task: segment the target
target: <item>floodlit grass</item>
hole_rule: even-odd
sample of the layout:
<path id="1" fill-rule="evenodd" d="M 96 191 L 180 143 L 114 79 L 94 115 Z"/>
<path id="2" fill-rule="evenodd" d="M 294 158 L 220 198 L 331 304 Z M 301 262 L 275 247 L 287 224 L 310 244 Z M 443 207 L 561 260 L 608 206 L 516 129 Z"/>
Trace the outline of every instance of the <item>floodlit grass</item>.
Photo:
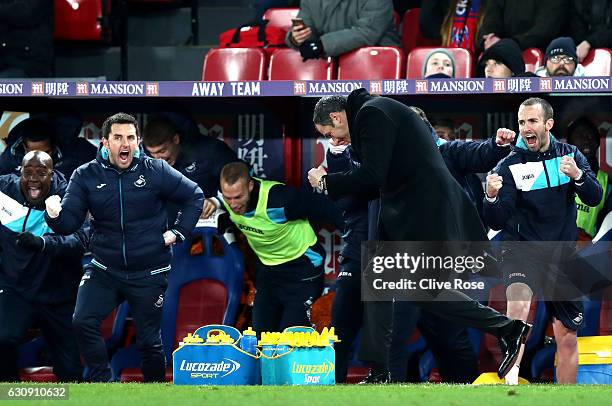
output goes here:
<path id="1" fill-rule="evenodd" d="M 70 384 L 69 389 L 69 401 L 2 401 L 1 406 L 12 404 L 18 405 L 51 403 L 64 405 L 75 404 L 91 406 L 110 405 L 152 406 L 157 405 L 206 405 L 221 406 L 240 405 L 244 406 L 259 405 L 271 406 L 276 405 L 290 406 L 309 405 L 341 406 L 346 405 L 366 405 L 379 406 L 394 404 L 410 406 L 415 405 L 431 406 L 436 405 L 485 405 L 489 406 L 512 405 L 555 405 L 591 406 L 612 404 L 612 386 L 586 385 L 561 386 L 557 385 L 529 385 L 516 387 L 498 386 L 476 386 L 424 384 L 414 385 L 373 385 L 361 386 L 353 385 L 294 387 L 263 386 L 221 387 L 175 386 L 171 384 Z"/>

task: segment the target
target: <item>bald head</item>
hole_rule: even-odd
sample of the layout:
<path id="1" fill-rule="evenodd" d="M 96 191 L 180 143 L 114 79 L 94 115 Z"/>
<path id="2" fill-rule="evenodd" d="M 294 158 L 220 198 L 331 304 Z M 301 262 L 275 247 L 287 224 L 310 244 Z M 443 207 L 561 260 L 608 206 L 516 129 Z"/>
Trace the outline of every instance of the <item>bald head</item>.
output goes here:
<path id="1" fill-rule="evenodd" d="M 22 161 L 20 185 L 22 193 L 30 204 L 35 205 L 42 204 L 49 195 L 51 187 L 51 183 L 53 174 L 53 162 L 51 157 L 46 153 L 42 151 L 30 151 L 24 157 Z"/>
<path id="2" fill-rule="evenodd" d="M 36 161 L 38 163 L 46 167 L 50 170 L 53 170 L 53 161 L 50 155 L 46 152 L 37 150 L 33 150 L 25 154 L 25 155 L 22 161 L 22 167 L 25 167 L 28 163 Z"/>

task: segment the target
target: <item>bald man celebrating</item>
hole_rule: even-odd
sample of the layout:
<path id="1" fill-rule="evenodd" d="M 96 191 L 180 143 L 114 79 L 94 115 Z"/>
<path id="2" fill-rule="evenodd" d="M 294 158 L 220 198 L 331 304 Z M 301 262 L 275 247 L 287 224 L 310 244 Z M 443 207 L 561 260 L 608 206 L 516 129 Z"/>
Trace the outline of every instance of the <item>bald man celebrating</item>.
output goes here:
<path id="1" fill-rule="evenodd" d="M 20 177 L 13 174 L 0 176 L 0 218 L 2 222 L 0 226 L 0 343 L 0 381 L 18 381 L 17 348 L 28 328 L 38 319 L 52 356 L 54 372 L 61 381 L 78 381 L 82 379 L 82 370 L 72 327 L 72 314 L 74 310 L 77 289 L 82 272 L 81 259 L 87 244 L 86 232 L 82 227 L 74 234 L 63 236 L 56 234 L 49 228 L 44 219 L 45 199 L 52 194 L 63 196 L 67 183 L 63 175 L 53 169 L 53 160 L 47 153 L 40 151 L 30 151 L 23 157 Z"/>

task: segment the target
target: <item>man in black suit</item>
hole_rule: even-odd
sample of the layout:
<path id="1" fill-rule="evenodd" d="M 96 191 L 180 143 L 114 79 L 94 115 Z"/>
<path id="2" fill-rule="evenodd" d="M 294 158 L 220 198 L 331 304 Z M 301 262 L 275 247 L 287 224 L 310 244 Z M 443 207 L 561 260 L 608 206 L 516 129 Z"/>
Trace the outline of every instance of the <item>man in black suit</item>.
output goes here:
<path id="1" fill-rule="evenodd" d="M 391 98 L 371 96 L 365 89 L 356 89 L 348 97 L 338 96 L 323 97 L 315 106 L 313 121 L 318 132 L 334 141 L 335 145 L 351 142 L 355 157 L 362 165 L 351 172 L 327 174 L 323 168 L 312 168 L 308 175 L 311 185 L 325 190 L 334 199 L 351 194 L 379 190 L 381 199 L 381 207 L 378 222 L 380 241 L 487 241 L 486 234 L 475 207 L 448 170 L 432 138 L 430 129 L 411 108 Z M 518 356 L 520 345 L 526 339 L 530 326 L 522 321 L 510 319 L 500 313 L 473 300 L 458 291 L 448 289 L 439 291 L 435 300 L 414 302 L 420 306 L 458 324 L 481 329 L 498 337 L 504 357 L 498 371 L 499 377 L 504 377 Z M 389 358 L 380 352 L 388 352 L 392 322 L 392 302 L 369 302 L 365 312 L 365 324 L 372 326 L 363 333 L 363 340 L 380 343 L 379 336 L 385 337 L 385 346 L 362 344 L 360 359 L 375 361 Z M 371 374 L 372 382 L 388 380 L 388 372 L 383 369 Z"/>

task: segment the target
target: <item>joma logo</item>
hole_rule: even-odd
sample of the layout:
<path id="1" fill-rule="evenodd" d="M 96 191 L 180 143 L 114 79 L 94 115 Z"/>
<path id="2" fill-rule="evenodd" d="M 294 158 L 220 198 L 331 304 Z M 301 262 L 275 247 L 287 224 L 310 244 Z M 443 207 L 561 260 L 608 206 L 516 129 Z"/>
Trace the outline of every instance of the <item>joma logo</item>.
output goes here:
<path id="1" fill-rule="evenodd" d="M 526 180 L 531 179 L 535 177 L 534 174 L 527 174 L 522 176 L 522 180 Z"/>

